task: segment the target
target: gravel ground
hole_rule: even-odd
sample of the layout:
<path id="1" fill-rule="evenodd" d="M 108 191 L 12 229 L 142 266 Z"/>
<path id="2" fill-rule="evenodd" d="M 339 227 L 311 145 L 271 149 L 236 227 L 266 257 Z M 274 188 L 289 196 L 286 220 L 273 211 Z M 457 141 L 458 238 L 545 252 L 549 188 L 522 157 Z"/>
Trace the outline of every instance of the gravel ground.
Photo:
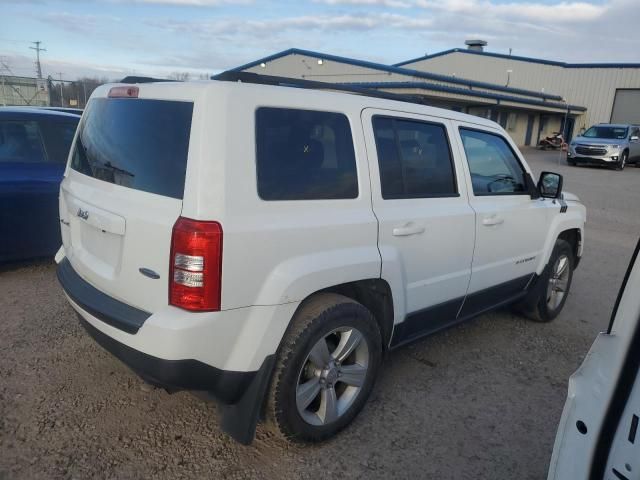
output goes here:
<path id="1" fill-rule="evenodd" d="M 390 355 L 367 407 L 348 430 L 324 445 L 307 447 L 287 445 L 259 426 L 256 442 L 247 448 L 232 441 L 221 432 L 216 421 L 216 408 L 185 392 L 172 395 L 147 385 L 94 343 L 82 329 L 58 287 L 52 262 L 5 267 L 0 274 L 0 479 L 75 478 L 315 478 L 319 477 L 477 479 L 544 479 L 565 397 L 568 377 L 580 363 L 599 330 L 604 330 L 630 255 L 640 233 L 640 168 L 629 167 L 624 172 L 568 167 L 558 153 L 526 152 L 535 171 L 554 170 L 565 175 L 565 189 L 579 195 L 589 209 L 585 256 L 575 276 L 572 293 L 561 316 L 551 324 L 534 324 L 502 310 L 433 336 Z"/>

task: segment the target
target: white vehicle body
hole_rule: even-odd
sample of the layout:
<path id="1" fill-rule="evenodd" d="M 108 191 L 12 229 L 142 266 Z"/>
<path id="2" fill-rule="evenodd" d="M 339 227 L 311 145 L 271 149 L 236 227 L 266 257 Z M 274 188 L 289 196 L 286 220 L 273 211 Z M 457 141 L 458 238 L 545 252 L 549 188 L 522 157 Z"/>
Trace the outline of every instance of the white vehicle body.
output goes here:
<path id="1" fill-rule="evenodd" d="M 151 83 L 138 85 L 137 97 L 121 100 L 133 104 L 144 100 L 175 101 L 193 104 L 183 196 L 174 198 L 94 178 L 71 167 L 74 148 L 60 188 L 60 211 L 63 245 L 56 258 L 78 288 L 71 292 L 60 276 L 72 306 L 100 338 L 157 360 L 170 362 L 171 368 L 185 362 L 232 375 L 264 371 L 268 382 L 269 367 L 264 361 L 274 356 L 299 304 L 313 293 L 349 284 L 360 290 L 369 284 L 391 308 L 379 320 L 386 346 L 394 346 L 500 305 L 522 298 L 548 264 L 556 240 L 563 235 L 572 242 L 577 260 L 583 254 L 585 207 L 570 193 L 557 200 L 524 193 L 475 196 L 460 127 L 495 134 L 508 143 L 529 179 L 532 172 L 504 129 L 486 119 L 425 106 L 350 94 L 217 81 L 181 83 Z M 256 191 L 256 110 L 265 107 L 339 113 L 347 118 L 351 132 L 357 173 L 357 197 L 346 199 L 265 201 Z M 445 129 L 455 174 L 456 195 L 440 198 L 383 199 L 372 120 L 375 115 L 434 123 Z M 223 233 L 221 296 L 218 311 L 193 312 L 168 304 L 172 227 L 180 217 L 220 223 Z M 117 309 L 119 318 L 140 315 L 142 319 L 129 330 L 99 315 L 102 301 Z M 226 376 L 215 393 L 224 403 L 234 405 L 244 398 L 244 387 L 225 387 Z M 107 101 L 113 84 L 96 89 L 78 131 L 98 101 Z M 161 384 L 176 380 L 160 378 L 141 365 L 132 367 L 149 380 Z M 178 381 L 174 387 L 215 390 L 211 385 Z M 93 292 L 90 300 L 81 298 L 86 288 Z"/>
<path id="2" fill-rule="evenodd" d="M 572 479 L 576 480 L 599 479 L 610 479 L 628 480 L 640 478 L 640 305 L 640 299 L 637 293 L 640 289 L 640 246 L 639 242 L 619 294 L 608 331 L 600 333 L 579 369 L 570 377 L 567 399 L 558 429 L 548 475 L 548 480 Z"/>

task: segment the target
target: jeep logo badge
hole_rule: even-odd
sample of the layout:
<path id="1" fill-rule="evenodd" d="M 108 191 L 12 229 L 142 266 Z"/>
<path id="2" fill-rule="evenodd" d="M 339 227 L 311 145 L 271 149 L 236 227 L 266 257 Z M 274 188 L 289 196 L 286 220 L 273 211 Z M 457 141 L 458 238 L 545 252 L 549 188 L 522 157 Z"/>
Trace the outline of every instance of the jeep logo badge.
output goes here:
<path id="1" fill-rule="evenodd" d="M 83 220 L 87 220 L 89 216 L 89 212 L 80 208 L 78 208 L 77 215 L 79 217 L 83 219 Z"/>

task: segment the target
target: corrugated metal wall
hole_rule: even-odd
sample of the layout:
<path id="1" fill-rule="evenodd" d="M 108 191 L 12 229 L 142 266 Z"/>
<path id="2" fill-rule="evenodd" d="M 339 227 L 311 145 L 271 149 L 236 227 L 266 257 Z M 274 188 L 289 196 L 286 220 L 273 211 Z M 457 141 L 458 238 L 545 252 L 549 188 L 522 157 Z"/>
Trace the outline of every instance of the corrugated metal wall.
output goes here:
<path id="1" fill-rule="evenodd" d="M 46 81 L 28 77 L 0 76 L 0 106 L 6 105 L 23 106 L 27 105 L 36 106 L 45 106 L 49 105 L 49 98 Z"/>
<path id="2" fill-rule="evenodd" d="M 577 118 L 576 129 L 589 126 L 594 123 L 609 122 L 616 91 L 620 88 L 640 88 L 640 68 L 569 68 L 511 59 L 469 54 L 462 52 L 454 52 L 449 54 L 418 61 L 414 63 L 402 65 L 406 68 L 466 78 L 505 85 L 507 81 L 507 70 L 511 70 L 509 86 L 537 91 L 543 90 L 562 95 L 569 103 L 585 106 L 589 110 Z"/>
<path id="3" fill-rule="evenodd" d="M 419 81 L 465 88 L 459 85 L 390 72 L 380 71 L 369 67 L 323 59 L 320 64 L 317 57 L 296 53 L 266 61 L 263 67 L 259 64 L 244 70 L 261 74 L 330 82 L 396 82 Z M 429 97 L 435 101 L 434 105 L 446 108 L 463 105 L 486 105 L 485 112 L 492 112 L 497 115 L 496 121 L 509 114 L 516 115 L 508 132 L 518 145 L 524 145 L 527 128 L 528 114 L 536 111 L 531 142 L 534 146 L 537 142 L 539 133 L 538 128 L 540 112 L 556 112 L 553 120 L 549 116 L 540 134 L 541 138 L 558 130 L 562 112 L 556 109 L 537 106 L 533 108 L 512 102 L 504 101 L 498 107 L 495 100 L 447 92 L 429 91 Z M 442 66 L 442 73 L 450 75 L 454 73 L 460 78 L 466 78 L 504 85 L 505 81 L 499 81 L 490 73 L 491 68 L 482 67 L 482 75 L 449 71 L 448 67 Z M 425 90 L 418 89 L 405 89 L 381 88 L 381 90 L 399 93 L 423 95 Z M 468 112 L 477 115 L 482 109 L 475 108 Z M 424 71 L 441 72 L 436 69 L 429 68 Z M 547 93 L 559 93 L 550 88 Z M 471 92 L 484 90 L 475 87 Z"/>

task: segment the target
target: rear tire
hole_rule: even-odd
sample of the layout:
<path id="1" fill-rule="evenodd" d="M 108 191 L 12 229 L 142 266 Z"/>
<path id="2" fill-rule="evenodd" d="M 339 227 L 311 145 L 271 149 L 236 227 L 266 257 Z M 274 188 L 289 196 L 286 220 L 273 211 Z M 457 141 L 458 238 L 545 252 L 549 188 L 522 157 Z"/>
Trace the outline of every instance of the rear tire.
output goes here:
<path id="1" fill-rule="evenodd" d="M 558 239 L 555 245 L 547 266 L 538 280 L 537 289 L 537 295 L 531 307 L 522 309 L 522 313 L 528 318 L 537 322 L 549 322 L 555 319 L 563 309 L 570 290 L 575 262 L 573 250 L 570 244 L 566 240 Z"/>
<path id="2" fill-rule="evenodd" d="M 269 422 L 281 436 L 288 440 L 299 442 L 318 442 L 328 439 L 349 425 L 363 407 L 372 389 L 380 367 L 382 356 L 382 341 L 378 325 L 370 311 L 359 303 L 347 297 L 330 293 L 321 293 L 313 296 L 299 308 L 282 342 L 278 356 L 267 403 L 267 415 Z"/>

